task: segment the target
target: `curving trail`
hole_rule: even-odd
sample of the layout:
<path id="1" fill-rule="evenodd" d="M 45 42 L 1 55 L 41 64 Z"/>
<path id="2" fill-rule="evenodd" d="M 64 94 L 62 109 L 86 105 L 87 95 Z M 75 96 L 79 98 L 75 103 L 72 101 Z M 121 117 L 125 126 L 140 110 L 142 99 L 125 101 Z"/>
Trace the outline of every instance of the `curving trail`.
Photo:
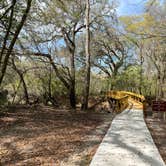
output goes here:
<path id="1" fill-rule="evenodd" d="M 135 102 L 131 100 L 130 102 L 132 102 L 132 107 L 129 109 L 124 110 L 123 112 L 116 116 L 117 117 L 113 120 L 112 124 L 104 138 L 92 160 L 90 166 L 165 166 L 164 162 L 161 157 L 156 146 L 155 145 L 148 129 L 146 125 L 143 117 L 143 113 L 142 106 L 138 103 Z"/>

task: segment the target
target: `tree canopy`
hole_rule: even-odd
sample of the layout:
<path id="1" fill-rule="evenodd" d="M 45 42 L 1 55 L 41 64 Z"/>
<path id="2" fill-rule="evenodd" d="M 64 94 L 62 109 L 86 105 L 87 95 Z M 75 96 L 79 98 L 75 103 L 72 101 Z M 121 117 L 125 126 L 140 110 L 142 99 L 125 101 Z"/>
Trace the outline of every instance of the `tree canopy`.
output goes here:
<path id="1" fill-rule="evenodd" d="M 69 1 L 65 0 L 48 0 L 44 1 L 40 0 L 27 0 L 23 1 L 9 0 L 2 0 L 0 6 L 0 82 L 1 90 L 6 89 L 9 91 L 9 103 L 27 103 L 42 102 L 46 104 L 50 103 L 54 105 L 58 104 L 59 96 L 66 98 L 69 102 L 70 106 L 75 109 L 79 101 L 87 110 L 88 95 L 99 94 L 111 90 L 126 90 L 142 94 L 146 96 L 150 95 L 159 98 L 165 98 L 166 92 L 166 19 L 166 5 L 165 1 L 153 0 L 148 0 L 144 5 L 144 10 L 141 14 L 125 16 L 117 14 L 118 3 L 114 1 L 102 0 L 89 0 L 85 1 L 77 0 L 73 0 Z"/>

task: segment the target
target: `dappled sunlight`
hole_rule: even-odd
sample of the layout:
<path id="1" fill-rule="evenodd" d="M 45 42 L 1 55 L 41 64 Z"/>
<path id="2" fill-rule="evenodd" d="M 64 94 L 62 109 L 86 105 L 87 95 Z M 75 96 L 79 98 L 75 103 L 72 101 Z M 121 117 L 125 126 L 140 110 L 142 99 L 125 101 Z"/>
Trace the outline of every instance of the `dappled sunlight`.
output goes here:
<path id="1" fill-rule="evenodd" d="M 166 121 L 164 121 L 164 120 L 160 118 L 156 118 L 151 116 L 147 116 L 145 119 L 148 127 L 151 133 L 153 139 L 164 161 L 166 162 L 166 138 L 165 140 L 166 136 Z"/>
<path id="2" fill-rule="evenodd" d="M 134 100 L 130 99 L 129 102 L 133 104 L 133 108 L 136 109 L 144 110 L 143 109 L 143 104 Z"/>
<path id="3" fill-rule="evenodd" d="M 107 99 L 112 107 L 118 112 L 120 112 L 124 110 L 125 108 L 130 107 L 134 107 L 132 108 L 143 110 L 144 108 L 142 107 L 144 107 L 143 103 L 145 102 L 145 97 L 142 95 L 131 92 L 125 91 L 121 91 L 111 90 L 113 91 L 108 91 L 106 95 L 107 97 Z"/>
<path id="4" fill-rule="evenodd" d="M 97 151 L 92 161 L 91 166 L 97 166 L 99 162 L 102 166 L 116 165 L 114 166 L 141 165 L 145 165 L 163 166 L 165 165 L 161 158 L 159 153 L 147 128 L 144 120 L 143 111 L 143 110 L 136 109 L 140 107 L 139 103 L 135 103 L 134 102 L 133 107 L 135 104 L 136 108 L 134 107 L 125 110 L 116 116 L 112 123 L 112 124 L 104 138 Z"/>
<path id="5" fill-rule="evenodd" d="M 50 163 L 59 164 L 63 161 L 76 153 L 82 156 L 86 154 L 91 156 L 101 140 L 103 135 L 106 131 L 110 122 L 110 117 L 113 115 L 101 113 L 100 114 L 92 112 L 91 113 L 81 112 L 72 112 L 68 110 L 62 110 L 54 109 L 50 107 L 39 107 L 38 110 L 33 111 L 29 108 L 25 109 L 20 107 L 16 110 L 11 112 L 7 112 L 3 117 L 0 117 L 0 149 L 1 165 L 15 165 L 34 164 L 32 165 Z M 104 124 L 109 120 L 106 126 L 101 128 L 104 132 L 95 132 L 98 127 Z"/>
<path id="6" fill-rule="evenodd" d="M 153 115 L 153 118 L 148 119 L 148 123 L 155 131 L 155 137 L 164 137 L 159 133 L 164 131 L 163 124 L 159 122 L 166 119 L 166 55 L 166 0 L 45 0 L 0 0 L 0 166 L 22 166 L 26 165 L 31 166 L 45 165 L 52 166 L 87 166 L 112 122 L 118 117 L 117 123 L 114 129 L 117 129 L 109 139 L 117 143 L 116 148 L 120 147 L 131 152 L 135 156 L 140 157 L 139 154 L 143 157 L 135 163 L 129 163 L 128 165 L 136 165 L 144 160 L 150 162 L 149 154 L 143 154 L 144 147 L 141 149 L 135 149 L 135 141 L 127 142 L 132 136 L 136 139 L 141 137 L 145 130 L 146 126 L 140 130 L 141 125 L 144 121 L 144 117 Z M 123 166 L 127 160 L 123 155 L 122 158 L 116 162 L 111 164 L 111 166 L 121 166 L 116 163 L 124 160 Z M 119 135 L 122 130 L 123 135 L 127 130 L 123 140 Z M 158 166 L 158 164 L 153 156 L 154 166 Z M 141 138 L 141 143 L 145 143 Z M 100 165 L 99 161 L 96 165 Z M 161 146 L 159 142 L 157 145 Z"/>

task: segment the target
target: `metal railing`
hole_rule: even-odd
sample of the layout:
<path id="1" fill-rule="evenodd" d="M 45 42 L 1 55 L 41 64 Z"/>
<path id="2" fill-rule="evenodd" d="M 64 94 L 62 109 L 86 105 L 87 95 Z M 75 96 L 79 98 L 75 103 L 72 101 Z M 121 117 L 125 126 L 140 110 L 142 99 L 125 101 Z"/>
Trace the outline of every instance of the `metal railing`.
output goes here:
<path id="1" fill-rule="evenodd" d="M 113 109 L 114 111 L 119 112 L 120 112 L 129 106 L 129 99 L 132 99 L 138 102 L 140 102 L 144 104 L 145 100 L 145 97 L 142 95 L 130 92 L 124 91 L 109 91 L 108 93 L 107 91 L 106 97 L 110 105 Z"/>

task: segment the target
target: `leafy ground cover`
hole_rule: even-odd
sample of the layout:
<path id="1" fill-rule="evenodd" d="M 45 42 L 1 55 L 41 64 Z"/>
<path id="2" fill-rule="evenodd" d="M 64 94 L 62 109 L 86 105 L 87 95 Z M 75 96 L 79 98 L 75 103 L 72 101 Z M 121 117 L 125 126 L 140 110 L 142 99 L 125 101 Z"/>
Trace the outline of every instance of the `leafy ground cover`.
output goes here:
<path id="1" fill-rule="evenodd" d="M 158 116 L 154 117 L 156 116 L 148 116 L 145 118 L 146 122 L 146 123 L 151 133 L 153 139 L 162 157 L 166 164 L 166 120 L 163 120 L 163 118 Z"/>
<path id="2" fill-rule="evenodd" d="M 86 112 L 77 111 L 75 112 L 43 106 L 39 106 L 35 108 L 25 106 L 16 106 L 5 112 L 0 114 L 0 165 L 10 166 L 11 165 L 68 165 L 88 165 L 98 146 L 110 125 L 112 119 L 112 115 L 108 113 Z"/>

